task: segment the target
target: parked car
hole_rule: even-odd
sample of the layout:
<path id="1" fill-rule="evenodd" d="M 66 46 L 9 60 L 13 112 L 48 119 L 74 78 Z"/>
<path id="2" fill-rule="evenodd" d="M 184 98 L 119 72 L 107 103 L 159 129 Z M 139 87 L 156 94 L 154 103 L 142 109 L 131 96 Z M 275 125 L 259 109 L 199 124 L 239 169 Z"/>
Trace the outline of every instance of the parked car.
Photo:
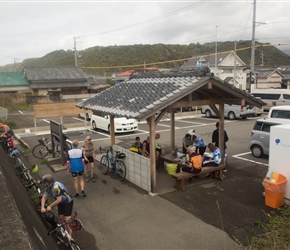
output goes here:
<path id="1" fill-rule="evenodd" d="M 286 119 L 290 119 L 290 105 L 284 105 L 280 106 L 276 106 L 271 108 L 270 109 L 268 113 L 268 118 L 277 118 Z"/>
<path id="2" fill-rule="evenodd" d="M 251 137 L 249 146 L 252 154 L 253 156 L 258 158 L 263 156 L 264 155 L 269 155 L 270 135 L 270 128 L 273 126 L 286 124 L 290 124 L 290 119 L 267 118 L 263 118 L 265 119 L 258 119 L 255 124 L 251 133 Z"/>
<path id="3" fill-rule="evenodd" d="M 138 124 L 137 120 L 133 119 L 129 119 L 125 117 L 120 117 L 118 118 L 114 118 L 115 133 L 121 133 L 130 132 L 138 130 Z M 110 117 L 111 116 L 102 114 L 101 112 L 96 111 L 92 114 L 91 119 L 91 124 L 93 129 L 95 130 L 99 129 L 104 130 L 110 132 Z"/>
<path id="4" fill-rule="evenodd" d="M 244 107 L 240 105 L 231 105 L 225 104 L 224 107 L 224 117 L 229 119 L 232 120 L 240 118 L 245 119 L 248 117 L 253 117 L 256 115 L 254 110 L 253 110 L 248 106 Z M 205 115 L 205 116 L 209 118 L 210 117 L 217 116 L 213 110 L 211 109 L 209 105 L 203 105 L 201 108 L 201 113 Z M 219 108 L 219 105 L 216 105 L 217 108 Z"/>

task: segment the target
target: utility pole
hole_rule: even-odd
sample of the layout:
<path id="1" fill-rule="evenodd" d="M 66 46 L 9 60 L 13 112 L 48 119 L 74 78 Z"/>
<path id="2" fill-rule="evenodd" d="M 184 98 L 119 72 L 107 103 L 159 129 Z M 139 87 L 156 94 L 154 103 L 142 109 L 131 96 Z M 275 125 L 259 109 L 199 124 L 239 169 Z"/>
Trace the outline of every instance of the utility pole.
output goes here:
<path id="1" fill-rule="evenodd" d="M 251 87 L 253 83 L 252 79 L 254 72 L 255 54 L 255 36 L 256 18 L 256 0 L 254 0 L 253 5 L 253 15 L 252 32 L 252 38 L 251 55 L 251 62 L 250 77 L 249 92 L 251 92 Z"/>
<path id="2" fill-rule="evenodd" d="M 214 26 L 216 27 L 216 37 L 215 50 L 215 66 L 217 69 L 217 29 L 218 25 Z"/>
<path id="3" fill-rule="evenodd" d="M 78 66 L 78 52 L 76 46 L 77 43 L 76 40 L 77 39 L 81 37 L 74 37 L 74 47 L 75 61 L 75 66 Z"/>

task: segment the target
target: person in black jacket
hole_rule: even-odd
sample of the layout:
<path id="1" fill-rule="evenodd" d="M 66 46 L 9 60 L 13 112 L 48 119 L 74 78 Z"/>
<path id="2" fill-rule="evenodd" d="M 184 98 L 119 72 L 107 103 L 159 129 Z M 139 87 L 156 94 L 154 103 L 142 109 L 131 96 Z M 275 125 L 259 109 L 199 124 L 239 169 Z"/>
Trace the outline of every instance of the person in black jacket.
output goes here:
<path id="1" fill-rule="evenodd" d="M 219 148 L 219 122 L 217 122 L 216 125 L 216 129 L 213 131 L 212 136 L 212 144 L 213 142 L 215 146 Z M 226 144 L 226 143 L 229 139 L 229 138 L 226 131 L 224 129 L 224 155 L 223 153 L 222 158 L 224 159 L 224 163 L 226 166 L 226 160 L 225 156 L 227 147 Z M 226 167 L 223 171 L 223 172 L 227 172 L 227 168 Z"/>
<path id="2" fill-rule="evenodd" d="M 216 129 L 213 131 L 212 136 L 212 143 L 214 143 L 216 147 L 219 147 L 219 122 L 217 122 L 216 125 Z M 227 145 L 226 147 L 226 143 L 229 139 L 229 138 L 226 131 L 224 129 L 224 148 L 226 151 Z"/>

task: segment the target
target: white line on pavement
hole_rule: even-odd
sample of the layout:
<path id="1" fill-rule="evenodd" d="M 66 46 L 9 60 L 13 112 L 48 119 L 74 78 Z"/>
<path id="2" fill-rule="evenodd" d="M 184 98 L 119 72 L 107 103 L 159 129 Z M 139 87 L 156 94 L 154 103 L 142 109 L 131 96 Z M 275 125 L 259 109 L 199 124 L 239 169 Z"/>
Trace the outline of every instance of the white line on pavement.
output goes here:
<path id="1" fill-rule="evenodd" d="M 252 153 L 250 152 L 246 152 L 244 153 L 233 155 L 232 156 L 232 157 L 242 160 L 258 164 L 268 166 L 268 164 L 256 161 L 241 157 L 239 156 L 242 156 L 247 155 Z"/>

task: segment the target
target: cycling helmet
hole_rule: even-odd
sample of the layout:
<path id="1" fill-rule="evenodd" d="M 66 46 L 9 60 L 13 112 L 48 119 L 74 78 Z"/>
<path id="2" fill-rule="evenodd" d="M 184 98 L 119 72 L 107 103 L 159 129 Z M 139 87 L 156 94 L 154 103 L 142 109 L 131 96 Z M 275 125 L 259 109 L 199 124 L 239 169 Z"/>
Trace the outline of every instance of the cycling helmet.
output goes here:
<path id="1" fill-rule="evenodd" d="M 54 179 L 52 175 L 51 174 L 47 174 L 42 177 L 42 181 L 45 186 L 48 186 L 54 182 Z"/>

